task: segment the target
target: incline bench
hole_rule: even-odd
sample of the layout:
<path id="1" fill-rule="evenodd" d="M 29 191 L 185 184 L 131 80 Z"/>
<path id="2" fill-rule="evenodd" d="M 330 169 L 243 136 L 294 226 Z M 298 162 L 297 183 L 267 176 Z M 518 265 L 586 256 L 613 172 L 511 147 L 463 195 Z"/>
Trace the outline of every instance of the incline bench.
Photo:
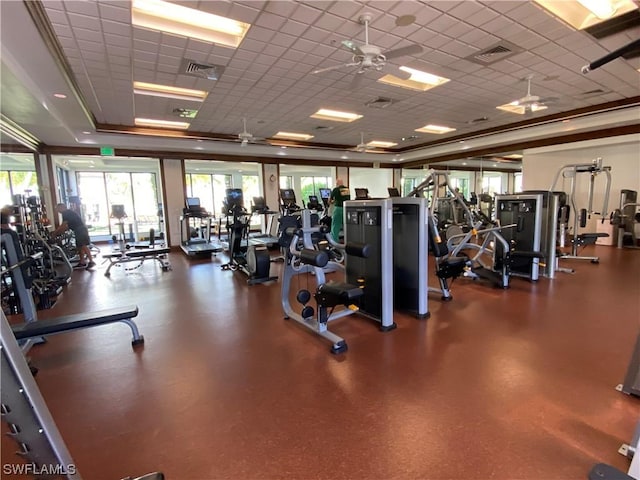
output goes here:
<path id="1" fill-rule="evenodd" d="M 141 266 L 143 262 L 147 259 L 155 260 L 159 262 L 163 271 L 167 271 L 171 269 L 171 266 L 167 256 L 171 249 L 167 247 L 160 248 L 152 248 L 125 250 L 117 252 L 105 253 L 101 256 L 110 262 L 104 276 L 110 276 L 110 271 L 113 266 L 133 262 L 139 262 L 139 264 L 132 268 L 126 269 L 127 270 L 132 270 Z"/>
<path id="2" fill-rule="evenodd" d="M 132 346 L 140 345 L 144 343 L 144 337 L 140 334 L 136 324 L 132 319 L 138 315 L 138 306 L 123 306 L 104 310 L 68 315 L 51 319 L 35 321 L 12 325 L 12 330 L 17 340 L 24 340 L 35 337 L 46 336 L 116 322 L 122 322 L 127 324 L 130 328 L 133 335 Z"/>

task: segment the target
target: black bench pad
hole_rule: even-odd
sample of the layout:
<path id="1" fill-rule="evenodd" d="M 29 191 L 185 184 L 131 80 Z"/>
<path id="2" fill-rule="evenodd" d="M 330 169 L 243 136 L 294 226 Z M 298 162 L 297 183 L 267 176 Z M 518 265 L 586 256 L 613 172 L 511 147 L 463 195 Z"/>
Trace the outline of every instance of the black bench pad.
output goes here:
<path id="1" fill-rule="evenodd" d="M 42 336 L 78 329 L 130 319 L 137 316 L 139 312 L 137 306 L 125 306 L 97 311 L 68 315 L 50 319 L 13 325 L 12 330 L 17 340 L 25 339 L 33 337 Z"/>
<path id="2" fill-rule="evenodd" d="M 330 282 L 322 285 L 317 289 L 324 295 L 330 295 L 335 297 L 346 303 L 362 296 L 364 292 L 362 289 L 354 285 L 340 282 Z"/>
<path id="3" fill-rule="evenodd" d="M 607 237 L 611 236 L 607 233 L 601 232 L 599 233 L 586 233 L 580 234 L 579 233 L 578 238 L 583 239 L 590 239 Z"/>
<path id="4" fill-rule="evenodd" d="M 594 466 L 591 470 L 588 475 L 589 480 L 633 480 L 633 478 L 625 473 L 607 464 L 599 463 Z"/>
<path id="5" fill-rule="evenodd" d="M 101 254 L 103 258 L 137 258 L 157 256 L 162 254 L 166 254 L 170 253 L 170 248 L 156 248 L 152 249 L 145 249 L 127 250 L 120 252 L 115 252 Z"/>

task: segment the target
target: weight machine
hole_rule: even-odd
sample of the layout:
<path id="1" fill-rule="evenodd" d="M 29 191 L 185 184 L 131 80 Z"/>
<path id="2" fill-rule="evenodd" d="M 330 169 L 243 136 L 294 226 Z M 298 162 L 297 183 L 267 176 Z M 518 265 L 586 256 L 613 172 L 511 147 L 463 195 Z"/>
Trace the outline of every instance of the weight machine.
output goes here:
<path id="1" fill-rule="evenodd" d="M 610 219 L 611 224 L 617 226 L 617 248 L 638 248 L 638 239 L 635 230 L 636 223 L 640 223 L 640 213 L 638 210 L 640 203 L 637 203 L 637 191 L 633 190 L 623 189 L 620 196 L 620 207 L 612 212 Z"/>
<path id="2" fill-rule="evenodd" d="M 555 191 L 559 178 L 570 179 L 570 187 L 568 195 L 568 203 L 573 210 L 573 228 L 570 254 L 565 253 L 558 255 L 559 259 L 589 260 L 593 263 L 599 263 L 599 257 L 593 256 L 582 256 L 578 254 L 580 246 L 594 244 L 597 238 L 608 237 L 607 233 L 578 233 L 579 227 L 583 228 L 587 226 L 587 221 L 593 215 L 599 215 L 604 223 L 607 213 L 611 182 L 610 166 L 603 166 L 603 158 L 596 158 L 590 163 L 563 165 L 556 173 L 549 191 Z M 589 175 L 588 200 L 588 208 L 578 210 L 576 204 L 576 192 L 577 176 L 584 173 Z M 602 208 L 600 212 L 594 211 L 593 204 L 594 200 L 595 180 L 599 174 L 604 174 L 606 178 L 606 185 Z M 561 223 L 559 236 L 561 248 L 565 244 L 566 228 L 565 224 Z"/>
<path id="3" fill-rule="evenodd" d="M 259 245 L 251 244 L 249 240 L 249 225 L 251 216 L 244 207 L 243 200 L 243 193 L 241 189 L 230 188 L 226 190 L 225 211 L 227 215 L 227 230 L 229 234 L 229 248 L 230 262 L 222 266 L 223 270 L 238 270 L 250 277 L 247 283 L 251 285 L 276 280 L 276 276 L 270 276 L 270 257 L 267 247 L 263 244 Z M 228 223 L 231 216 L 232 222 Z"/>

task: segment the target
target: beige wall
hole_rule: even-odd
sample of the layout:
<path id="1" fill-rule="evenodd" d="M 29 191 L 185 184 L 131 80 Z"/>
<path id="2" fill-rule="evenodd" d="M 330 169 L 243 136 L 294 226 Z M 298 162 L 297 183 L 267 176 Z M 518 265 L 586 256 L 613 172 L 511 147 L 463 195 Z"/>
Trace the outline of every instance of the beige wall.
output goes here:
<path id="1" fill-rule="evenodd" d="M 564 165 L 580 163 L 590 163 L 594 159 L 601 157 L 605 166 L 611 166 L 611 188 L 608 211 L 619 208 L 620 189 L 629 189 L 640 191 L 640 135 L 622 136 L 543 148 L 523 151 L 523 190 L 550 190 L 556 172 Z M 589 174 L 579 174 L 576 184 L 576 205 L 578 209 L 587 208 L 589 179 Z M 596 176 L 593 207 L 594 211 L 600 211 L 603 204 L 605 188 L 605 179 L 603 174 Z M 570 180 L 560 178 L 555 189 L 569 192 Z M 585 231 L 595 232 L 599 218 L 592 217 Z M 569 224 L 572 225 L 572 217 Z"/>
<path id="2" fill-rule="evenodd" d="M 182 160 L 176 159 L 164 159 L 162 163 L 162 174 L 164 178 L 164 183 L 167 202 L 164 209 L 166 217 L 165 220 L 168 224 L 170 228 L 169 246 L 180 246 L 180 226 L 179 219 L 183 212 L 185 197 L 185 190 L 184 177 L 182 167 Z"/>

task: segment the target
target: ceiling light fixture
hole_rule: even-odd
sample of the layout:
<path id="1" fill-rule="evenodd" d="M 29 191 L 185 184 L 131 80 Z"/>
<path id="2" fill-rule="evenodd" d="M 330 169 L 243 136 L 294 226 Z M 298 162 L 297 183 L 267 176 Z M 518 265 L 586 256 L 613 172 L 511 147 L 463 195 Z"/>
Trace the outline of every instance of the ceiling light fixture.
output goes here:
<path id="1" fill-rule="evenodd" d="M 155 119 L 139 118 L 135 118 L 135 125 L 139 127 L 165 128 L 184 129 L 188 129 L 191 123 L 184 122 L 168 121 Z"/>
<path id="2" fill-rule="evenodd" d="M 56 93 L 52 95 L 55 97 L 61 99 L 66 99 L 67 97 L 67 95 L 60 93 Z"/>
<path id="3" fill-rule="evenodd" d="M 201 40 L 233 48 L 237 48 L 243 39 L 251 25 L 250 24 L 160 0 L 132 0 L 132 25 Z"/>
<path id="4" fill-rule="evenodd" d="M 148 83 L 144 82 L 134 81 L 133 84 L 134 94 L 155 96 L 198 102 L 202 102 L 207 98 L 208 93 L 204 91 L 171 86 Z"/>
<path id="5" fill-rule="evenodd" d="M 320 109 L 309 117 L 313 118 L 327 120 L 342 122 L 352 122 L 359 119 L 364 116 L 358 114 L 327 109 Z"/>
<path id="6" fill-rule="evenodd" d="M 272 137 L 274 138 L 278 138 L 307 141 L 315 136 L 308 134 L 297 133 L 291 132 L 285 132 L 279 131 Z"/>
<path id="7" fill-rule="evenodd" d="M 394 75 L 388 74 L 380 78 L 378 82 L 403 88 L 420 91 L 425 91 L 448 82 L 450 79 L 442 77 L 422 71 L 410 68 L 411 67 L 402 66 L 398 69 L 410 75 L 409 79 L 403 79 Z"/>
<path id="8" fill-rule="evenodd" d="M 454 128 L 429 124 L 425 126 L 415 130 L 415 131 L 434 134 L 443 134 L 451 132 L 457 130 Z"/>
<path id="9" fill-rule="evenodd" d="M 517 101 L 498 106 L 496 108 L 507 112 L 519 114 L 523 115 L 528 112 L 534 112 L 542 110 L 549 108 L 543 104 L 534 103 L 526 105 L 522 105 Z"/>
<path id="10" fill-rule="evenodd" d="M 389 148 L 397 145 L 397 143 L 393 142 L 383 141 L 373 140 L 365 144 L 368 146 L 366 147 L 379 148 Z"/>
<path id="11" fill-rule="evenodd" d="M 637 8 L 632 0 L 533 0 L 538 4 L 559 18 L 578 30 L 582 30 L 633 10 Z"/>

